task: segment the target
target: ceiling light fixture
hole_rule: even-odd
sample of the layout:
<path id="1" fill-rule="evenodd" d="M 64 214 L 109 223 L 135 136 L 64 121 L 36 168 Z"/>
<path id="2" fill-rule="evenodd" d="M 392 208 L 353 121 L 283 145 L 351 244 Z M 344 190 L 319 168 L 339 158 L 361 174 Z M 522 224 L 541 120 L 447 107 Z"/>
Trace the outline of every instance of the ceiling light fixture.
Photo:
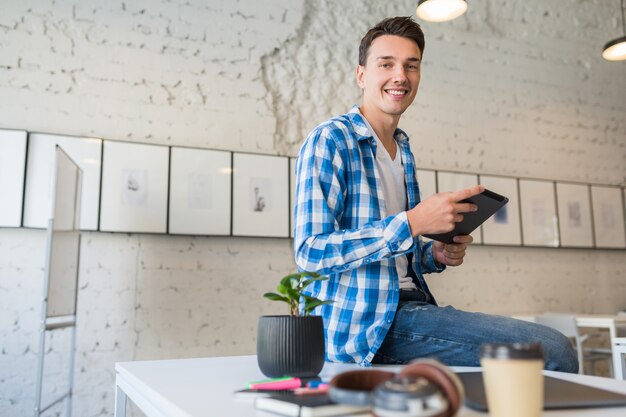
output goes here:
<path id="1" fill-rule="evenodd" d="M 419 18 L 426 21 L 435 22 L 442 22 L 451 20 L 463 15 L 466 11 L 468 6 L 466 0 L 419 0 L 416 13 Z"/>
<path id="2" fill-rule="evenodd" d="M 623 31 L 624 36 L 620 37 L 609 42 L 605 46 L 602 55 L 603 58 L 610 61 L 626 60 L 626 25 L 624 15 L 624 0 L 621 0 L 620 3 Z"/>

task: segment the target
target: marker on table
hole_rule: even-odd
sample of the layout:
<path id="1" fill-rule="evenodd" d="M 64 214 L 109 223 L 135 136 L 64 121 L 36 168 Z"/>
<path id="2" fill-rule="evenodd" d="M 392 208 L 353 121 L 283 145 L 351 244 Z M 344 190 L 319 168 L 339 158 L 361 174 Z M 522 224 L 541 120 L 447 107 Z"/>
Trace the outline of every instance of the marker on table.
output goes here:
<path id="1" fill-rule="evenodd" d="M 329 389 L 329 384 L 321 383 L 323 384 L 319 384 L 314 387 L 308 387 L 297 388 L 293 390 L 294 394 L 299 395 L 311 395 L 327 393 Z"/>
<path id="2" fill-rule="evenodd" d="M 247 388 L 251 389 L 274 390 L 279 390 L 294 389 L 299 388 L 303 385 L 299 378 L 289 377 L 284 377 L 282 378 L 278 378 L 256 381 L 251 382 L 247 384 Z"/>

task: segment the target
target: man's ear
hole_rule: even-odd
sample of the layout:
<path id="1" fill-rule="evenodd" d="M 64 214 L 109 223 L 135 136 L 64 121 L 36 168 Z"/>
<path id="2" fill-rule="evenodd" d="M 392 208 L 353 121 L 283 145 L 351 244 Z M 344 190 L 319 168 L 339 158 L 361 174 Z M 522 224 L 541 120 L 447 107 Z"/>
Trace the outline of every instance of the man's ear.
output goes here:
<path id="1" fill-rule="evenodd" d="M 365 67 L 361 65 L 359 65 L 356 67 L 356 71 L 355 73 L 357 82 L 360 88 L 363 89 L 364 87 L 364 83 L 363 78 L 364 80 L 364 75 Z"/>

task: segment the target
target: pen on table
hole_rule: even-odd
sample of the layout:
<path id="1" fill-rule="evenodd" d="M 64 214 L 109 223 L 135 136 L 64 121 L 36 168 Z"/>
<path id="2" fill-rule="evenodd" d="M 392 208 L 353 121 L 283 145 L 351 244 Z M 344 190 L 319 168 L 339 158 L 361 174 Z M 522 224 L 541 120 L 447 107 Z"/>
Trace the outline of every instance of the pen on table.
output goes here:
<path id="1" fill-rule="evenodd" d="M 327 393 L 329 388 L 329 384 L 324 383 L 316 384 L 316 386 L 314 387 L 303 387 L 294 389 L 294 394 L 299 395 L 311 395 Z"/>

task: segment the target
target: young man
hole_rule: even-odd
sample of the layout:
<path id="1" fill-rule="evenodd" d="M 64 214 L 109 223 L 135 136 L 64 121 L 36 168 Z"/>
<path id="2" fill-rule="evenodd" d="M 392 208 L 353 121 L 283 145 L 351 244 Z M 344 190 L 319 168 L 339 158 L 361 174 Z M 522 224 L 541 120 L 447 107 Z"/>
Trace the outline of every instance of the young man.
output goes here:
<path id="1" fill-rule="evenodd" d="M 424 280 L 423 274 L 443 271 L 446 266 L 459 266 L 463 261 L 471 236 L 456 236 L 454 244 L 421 241 L 418 235 L 450 231 L 466 212 L 474 211 L 476 206 L 459 202 L 484 190 L 479 186 L 450 193 L 440 193 L 420 202 L 414 162 L 407 134 L 397 128 L 401 116 L 413 101 L 419 87 L 424 38 L 420 26 L 407 16 L 384 20 L 368 31 L 361 42 L 356 78 L 362 92 L 361 105 L 316 127 L 308 136 L 300 151 L 296 167 L 295 256 L 298 268 L 328 276 L 330 280 L 311 284 L 310 294 L 335 303 L 321 307 L 326 333 L 327 359 L 331 361 L 356 362 L 364 366 L 374 363 L 404 363 L 419 357 L 434 357 L 449 365 L 479 366 L 478 350 L 481 344 L 489 342 L 542 342 L 545 353 L 547 369 L 576 372 L 578 368 L 576 356 L 569 341 L 561 334 L 546 327 L 502 317 L 460 311 L 450 307 L 438 307 Z"/>

